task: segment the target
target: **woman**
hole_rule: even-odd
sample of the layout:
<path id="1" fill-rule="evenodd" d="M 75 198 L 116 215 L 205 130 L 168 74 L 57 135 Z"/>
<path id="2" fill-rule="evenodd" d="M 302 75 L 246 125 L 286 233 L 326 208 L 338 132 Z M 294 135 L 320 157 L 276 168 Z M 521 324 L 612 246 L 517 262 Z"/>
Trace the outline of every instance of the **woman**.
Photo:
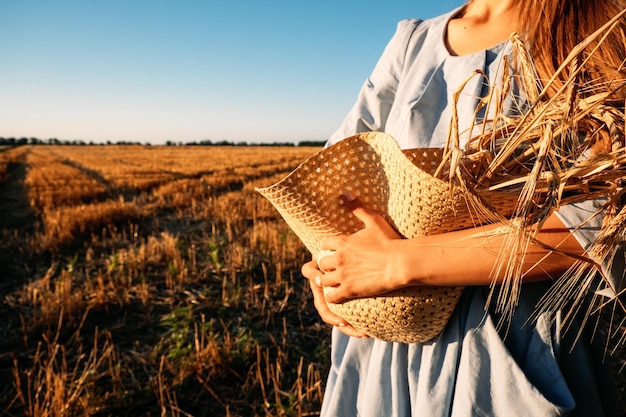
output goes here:
<path id="1" fill-rule="evenodd" d="M 322 410 L 322 416 L 612 416 L 618 414 L 614 387 L 602 367 L 595 366 L 582 340 L 563 342 L 572 334 L 562 334 L 544 314 L 530 324 L 528 320 L 550 280 L 564 273 L 575 259 L 532 244 L 525 255 L 525 279 L 516 310 L 505 330 L 498 328 L 496 314 L 484 315 L 494 266 L 503 237 L 487 233 L 499 225 L 404 240 L 382 218 L 359 203 L 358 196 L 347 193 L 344 200 L 366 227 L 355 234 L 326 238 L 322 246 L 335 254 L 303 265 L 302 274 L 311 281 L 316 307 L 324 322 L 333 325 L 332 363 Z M 383 131 L 394 137 L 402 148 L 443 147 L 446 141 L 451 113 L 452 94 L 474 70 L 480 69 L 493 81 L 497 76 L 504 55 L 512 53 L 506 41 L 513 30 L 521 34 L 535 61 L 539 80 L 548 80 L 570 50 L 580 41 L 624 8 L 624 1 L 564 0 L 472 0 L 465 6 L 435 19 L 402 21 L 341 127 L 331 138 L 328 145 L 359 132 Z M 419 344 L 390 343 L 369 338 L 329 311 L 326 303 L 382 294 L 394 289 L 413 285 L 468 286 L 456 310 L 442 334 L 430 342 Z M 564 207 L 547 219 L 536 238 L 564 253 L 580 255 L 595 237 L 592 223 L 577 228 L 593 208 L 593 201 Z M 623 78 L 624 39 L 617 36 L 602 45 L 601 59 L 590 63 L 582 77 L 604 83 Z M 487 95 L 487 86 L 477 78 L 465 87 L 458 101 L 460 132 L 469 128 L 480 97 Z M 616 105 L 624 106 L 624 85 L 612 97 Z M 564 80 L 556 80 L 547 95 L 553 94 Z M 324 298 L 323 287 L 333 288 Z M 464 238 L 483 231 L 482 237 Z"/>

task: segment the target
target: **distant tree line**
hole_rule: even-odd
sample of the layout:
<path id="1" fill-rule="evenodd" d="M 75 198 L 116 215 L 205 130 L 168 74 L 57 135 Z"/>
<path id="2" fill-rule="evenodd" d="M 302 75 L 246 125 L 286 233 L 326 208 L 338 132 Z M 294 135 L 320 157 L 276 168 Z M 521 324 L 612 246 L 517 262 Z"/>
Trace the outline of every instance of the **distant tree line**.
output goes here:
<path id="1" fill-rule="evenodd" d="M 17 138 L 12 137 L 8 138 L 0 137 L 0 146 L 46 145 L 102 146 L 105 145 L 131 145 L 152 146 L 151 143 L 127 141 L 118 141 L 114 142 L 110 141 L 96 143 L 92 141 L 88 142 L 81 140 L 61 140 L 54 138 L 44 140 L 32 137 L 30 138 L 23 137 Z M 223 140 L 215 142 L 207 140 L 188 142 L 179 142 L 168 140 L 164 146 L 284 146 L 323 146 L 326 141 L 315 141 L 311 140 L 301 141 L 297 143 L 289 142 L 255 143 L 250 143 L 242 141 L 234 142 Z"/>

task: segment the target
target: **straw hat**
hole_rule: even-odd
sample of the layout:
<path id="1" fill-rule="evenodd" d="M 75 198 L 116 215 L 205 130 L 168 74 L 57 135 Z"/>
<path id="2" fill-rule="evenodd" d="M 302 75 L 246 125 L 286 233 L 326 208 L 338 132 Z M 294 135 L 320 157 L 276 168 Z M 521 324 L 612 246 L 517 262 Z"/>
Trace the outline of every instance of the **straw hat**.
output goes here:
<path id="1" fill-rule="evenodd" d="M 431 175 L 441 164 L 443 149 L 431 148 L 402 151 L 392 137 L 384 133 L 370 132 L 349 137 L 311 156 L 285 178 L 274 185 L 257 190 L 273 204 L 284 219 L 315 257 L 322 251 L 321 242 L 326 236 L 354 233 L 364 226 L 342 203 L 340 195 L 347 190 L 352 191 L 367 207 L 380 213 L 403 236 L 407 238 L 468 228 L 511 213 L 517 201 L 517 195 L 482 195 Z M 330 310 L 340 316 L 357 329 L 381 340 L 409 343 L 427 341 L 437 336 L 445 326 L 463 291 L 463 287 L 409 287 L 380 296 L 353 300 L 339 304 L 329 304 Z"/>

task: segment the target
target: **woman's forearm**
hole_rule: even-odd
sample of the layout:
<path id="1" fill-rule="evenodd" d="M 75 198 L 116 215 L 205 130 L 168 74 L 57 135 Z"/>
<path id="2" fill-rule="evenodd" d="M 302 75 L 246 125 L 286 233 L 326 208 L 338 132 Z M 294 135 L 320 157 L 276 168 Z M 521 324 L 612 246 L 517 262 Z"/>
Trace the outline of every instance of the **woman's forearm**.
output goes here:
<path id="1" fill-rule="evenodd" d="M 354 234 L 328 237 L 322 243 L 323 248 L 333 253 L 319 260 L 319 275 L 313 277 L 317 285 L 332 288 L 326 295 L 327 301 L 335 303 L 351 299 L 379 295 L 402 287 L 428 285 L 435 286 L 456 286 L 489 285 L 504 278 L 504 272 L 496 273 L 499 262 L 506 262 L 517 254 L 503 252 L 503 244 L 506 238 L 501 223 L 458 231 L 403 240 L 392 227 L 379 215 L 358 204 L 351 212 L 366 226 Z M 564 272 L 575 262 L 575 258 L 564 254 L 581 255 L 583 251 L 577 241 L 556 216 L 551 215 L 536 236 L 536 240 L 544 244 L 531 243 L 528 247 L 519 249 L 519 253 L 525 253 L 522 272 L 525 281 L 534 281 L 555 278 Z M 553 251 L 547 247 L 558 249 Z"/>
<path id="2" fill-rule="evenodd" d="M 501 225 L 490 225 L 477 228 L 405 240 L 396 242 L 397 250 L 393 255 L 401 269 L 397 271 L 407 280 L 406 285 L 490 285 L 494 278 L 498 281 L 502 280 L 504 271 L 494 276 L 498 262 L 504 262 L 520 254 L 502 253 L 505 234 L 494 231 Z M 546 246 L 531 242 L 525 251 L 524 262 L 522 269 L 525 281 L 533 281 L 556 278 L 568 269 L 576 259 L 563 253 L 581 255 L 583 251 L 574 237 L 556 216 L 552 215 L 546 222 L 535 238 Z M 558 248 L 558 253 L 545 247 Z"/>

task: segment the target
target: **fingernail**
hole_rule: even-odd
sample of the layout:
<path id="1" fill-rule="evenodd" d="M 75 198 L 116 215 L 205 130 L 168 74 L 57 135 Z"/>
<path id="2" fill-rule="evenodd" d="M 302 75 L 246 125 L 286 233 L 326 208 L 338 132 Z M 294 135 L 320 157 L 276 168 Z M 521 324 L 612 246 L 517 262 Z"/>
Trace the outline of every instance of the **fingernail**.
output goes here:
<path id="1" fill-rule="evenodd" d="M 320 276 L 315 276 L 314 281 L 317 286 L 320 287 L 322 286 L 322 281 Z"/>
<path id="2" fill-rule="evenodd" d="M 344 199 L 345 198 L 348 202 L 352 202 L 356 199 L 356 195 L 349 190 L 347 190 L 343 192 Z"/>
<path id="3" fill-rule="evenodd" d="M 346 325 L 346 324 L 342 322 L 338 322 L 337 326 L 340 327 L 345 327 Z"/>

